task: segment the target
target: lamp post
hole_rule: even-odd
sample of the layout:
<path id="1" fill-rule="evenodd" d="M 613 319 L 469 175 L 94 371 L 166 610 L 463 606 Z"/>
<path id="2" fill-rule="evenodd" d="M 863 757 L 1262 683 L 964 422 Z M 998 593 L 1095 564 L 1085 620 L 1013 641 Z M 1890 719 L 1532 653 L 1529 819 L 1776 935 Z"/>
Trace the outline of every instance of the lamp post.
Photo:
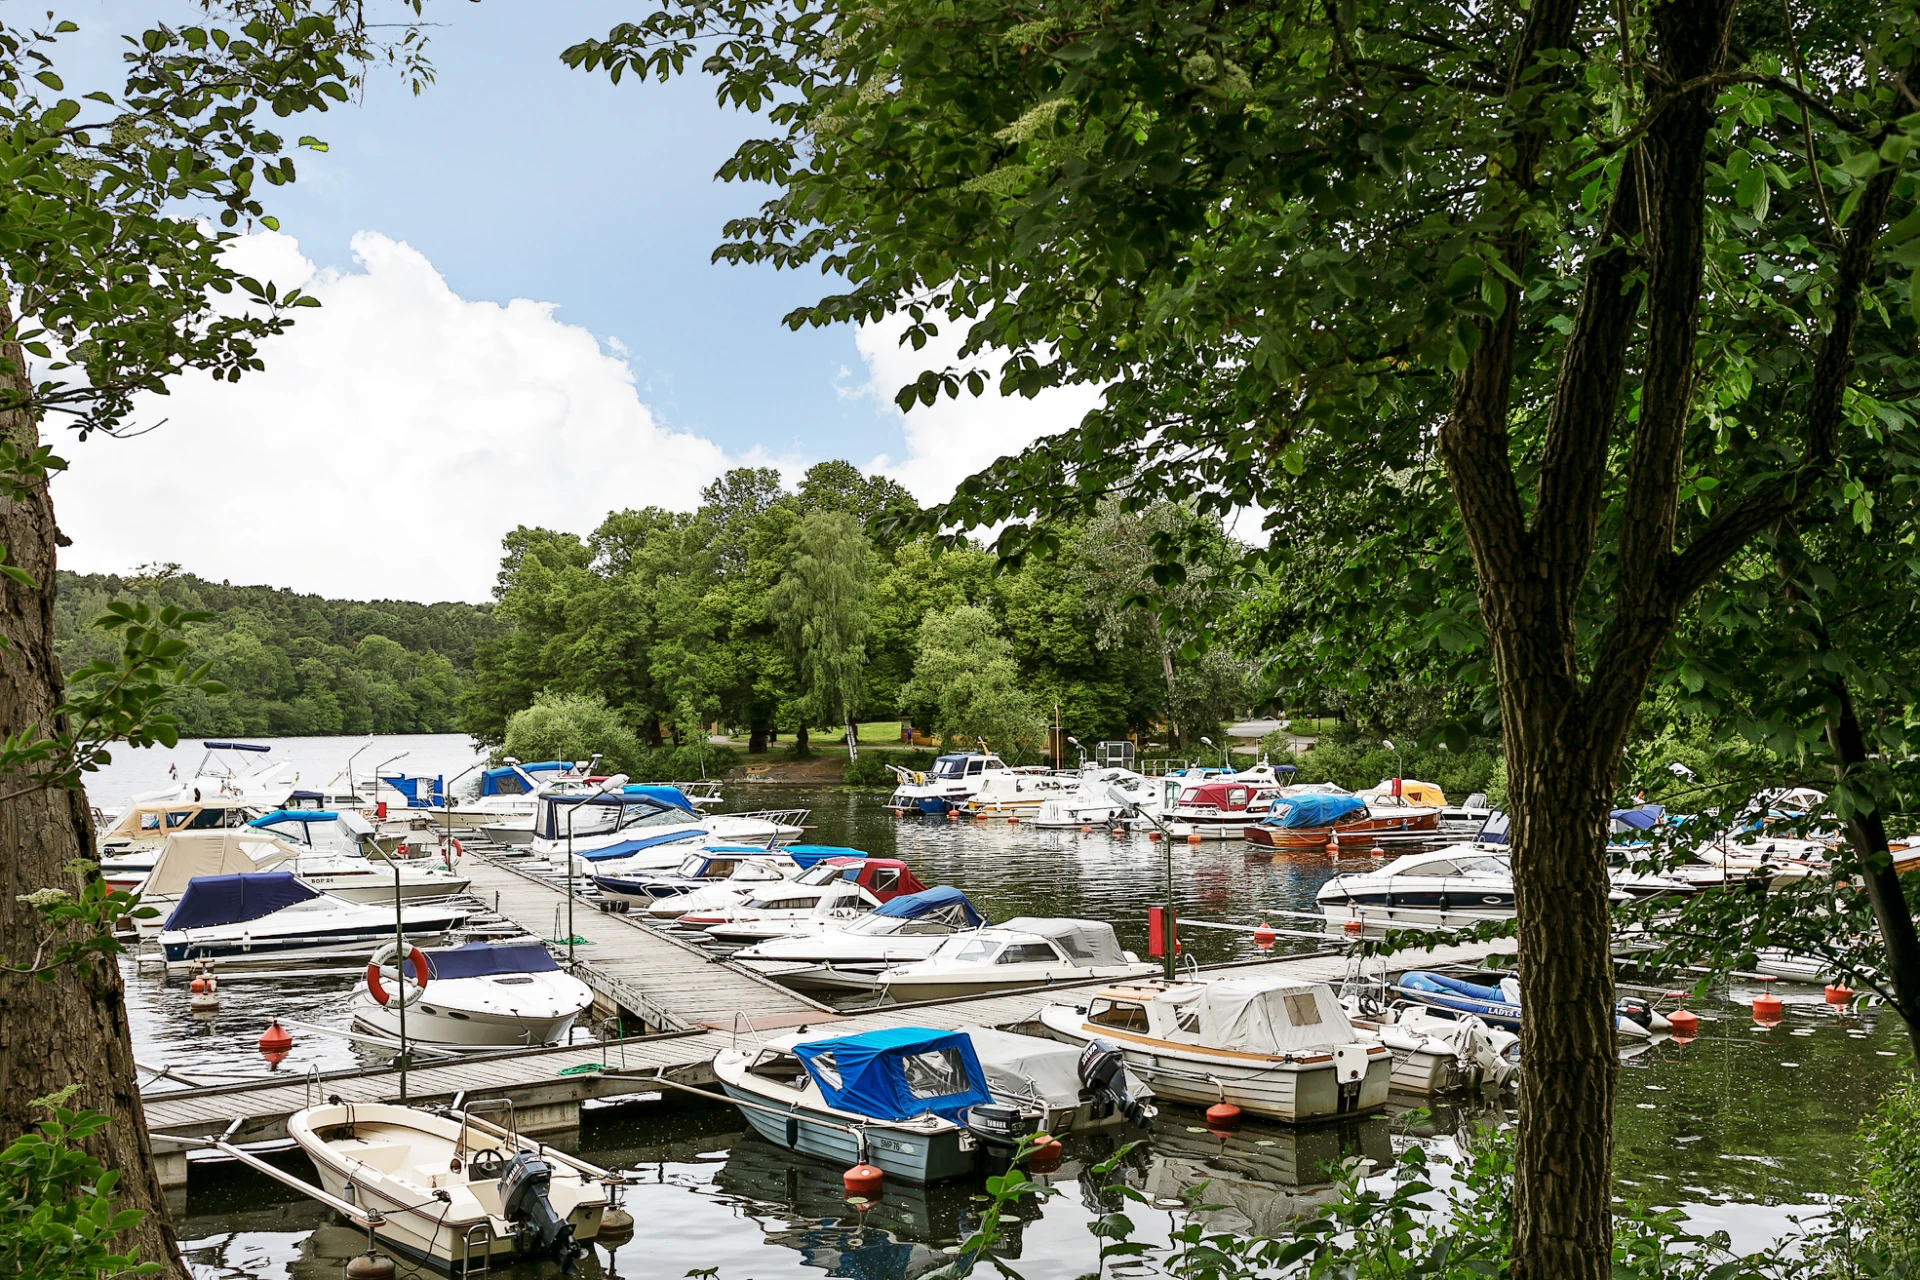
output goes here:
<path id="1" fill-rule="evenodd" d="M 372 794 L 370 798 L 370 803 L 374 804 L 377 812 L 378 800 L 378 791 L 380 783 L 380 771 L 390 764 L 409 755 L 411 751 L 403 751 L 374 766 L 372 781 Z M 348 784 L 352 785 L 352 780 L 350 776 Z"/>
<path id="2" fill-rule="evenodd" d="M 477 760 L 464 770 L 443 784 L 442 802 L 443 816 L 443 852 L 451 843 L 451 805 L 454 784 L 479 767 L 485 760 Z"/>
<path id="3" fill-rule="evenodd" d="M 398 1002 L 400 1051 L 398 1057 L 400 1106 L 408 1106 L 407 1073 L 409 1062 L 406 1023 L 407 998 L 405 989 L 408 955 L 404 932 L 404 920 L 400 860 L 389 858 L 394 875 L 396 923 L 395 958 L 396 972 L 395 998 Z"/>
<path id="4" fill-rule="evenodd" d="M 573 802 L 568 808 L 567 821 L 567 930 L 568 965 L 570 972 L 575 962 L 575 932 L 573 915 L 575 898 L 574 881 L 574 820 L 581 806 L 590 802 L 605 794 L 626 784 L 627 775 L 617 774 L 611 777 L 596 791 Z"/>
<path id="5" fill-rule="evenodd" d="M 1404 778 L 1404 766 L 1398 749 L 1391 740 L 1382 740 L 1382 746 L 1394 754 L 1396 763 L 1395 794 L 1401 791 L 1400 783 Z"/>
<path id="6" fill-rule="evenodd" d="M 1224 748 L 1216 746 L 1209 737 L 1201 736 L 1200 742 L 1221 752 L 1223 771 L 1231 773 L 1232 769 L 1230 757 Z"/>
<path id="7" fill-rule="evenodd" d="M 1162 843 L 1165 853 L 1164 859 L 1166 903 L 1170 926 L 1174 923 L 1173 905 L 1174 901 L 1173 842 L 1170 832 L 1157 815 L 1147 812 L 1140 807 L 1139 803 L 1118 786 L 1109 784 L 1107 790 L 1110 800 L 1120 807 L 1147 818 L 1162 833 Z M 1174 939 L 1175 928 L 1169 927 L 1164 947 L 1165 977 L 1170 984 L 1176 979 L 1176 961 Z"/>

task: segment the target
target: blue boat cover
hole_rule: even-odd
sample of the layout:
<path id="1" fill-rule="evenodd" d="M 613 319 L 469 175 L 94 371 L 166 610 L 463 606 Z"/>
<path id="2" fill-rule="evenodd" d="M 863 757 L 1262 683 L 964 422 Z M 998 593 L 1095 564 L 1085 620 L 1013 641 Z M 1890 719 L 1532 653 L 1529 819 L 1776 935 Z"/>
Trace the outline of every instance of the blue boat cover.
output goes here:
<path id="1" fill-rule="evenodd" d="M 623 788 L 624 794 L 645 796 L 690 813 L 696 812 L 696 808 L 683 792 L 673 786 L 650 784 L 630 784 Z"/>
<path id="2" fill-rule="evenodd" d="M 794 1051 L 820 1087 L 829 1106 L 884 1120 L 903 1120 L 930 1113 L 958 1123 L 967 1107 L 992 1102 L 972 1041 L 966 1034 L 918 1027 L 896 1027 L 796 1045 Z"/>
<path id="3" fill-rule="evenodd" d="M 1510 816 L 1503 810 L 1496 809 L 1491 811 L 1474 839 L 1476 844 L 1505 845 L 1510 844 Z"/>
<path id="4" fill-rule="evenodd" d="M 481 775 L 481 796 L 500 794 L 499 785 L 502 780 L 517 776 L 515 766 L 505 766 L 484 771 Z M 553 761 L 518 765 L 517 769 L 530 774 L 566 770 L 572 768 L 571 762 Z"/>
<path id="5" fill-rule="evenodd" d="M 560 967 L 542 943 L 527 943 L 503 945 L 475 942 L 457 948 L 426 952 L 431 978 L 439 980 L 556 971 Z"/>
<path id="6" fill-rule="evenodd" d="M 592 862 L 598 862 L 621 858 L 646 849 L 666 844 L 696 840 L 706 837 L 709 833 L 702 830 L 687 831 L 672 831 L 649 837 L 622 841 L 596 849 L 579 851 L 578 856 Z"/>
<path id="7" fill-rule="evenodd" d="M 320 896 L 320 892 L 286 871 L 196 877 L 190 880 L 176 907 L 162 927 L 167 930 L 191 929 L 242 923 L 267 916 L 284 908 Z"/>
<path id="8" fill-rule="evenodd" d="M 1275 800 L 1270 814 L 1261 820 L 1260 825 L 1283 828 L 1304 828 L 1328 825 L 1351 813 L 1366 808 L 1365 801 L 1356 796 L 1309 794 Z"/>
<path id="9" fill-rule="evenodd" d="M 818 862 L 835 857 L 850 857 L 864 859 L 870 856 L 863 851 L 846 847 L 811 845 L 784 846 L 780 851 L 786 853 L 803 869 L 809 869 Z"/>
<path id="10" fill-rule="evenodd" d="M 875 915 L 913 919 L 957 905 L 963 909 L 965 919 L 971 925 L 978 926 L 985 923 L 985 919 L 973 906 L 961 891 L 951 886 L 937 886 L 920 892 L 899 896 L 875 909 Z"/>
<path id="11" fill-rule="evenodd" d="M 1645 805 L 1640 807 L 1612 810 L 1610 816 L 1612 821 L 1636 830 L 1649 830 L 1658 825 L 1664 815 L 1664 807 L 1657 805 Z"/>
<path id="12" fill-rule="evenodd" d="M 1467 999 L 1494 1005 L 1506 1005 L 1510 1003 L 1499 987 L 1472 983 L 1442 974 L 1423 971 L 1412 971 L 1401 976 L 1396 985 L 1402 988 Z"/>
<path id="13" fill-rule="evenodd" d="M 305 809 L 297 810 L 279 809 L 267 815 L 249 822 L 248 826 L 265 828 L 287 822 L 307 823 L 338 820 L 338 811 Z"/>

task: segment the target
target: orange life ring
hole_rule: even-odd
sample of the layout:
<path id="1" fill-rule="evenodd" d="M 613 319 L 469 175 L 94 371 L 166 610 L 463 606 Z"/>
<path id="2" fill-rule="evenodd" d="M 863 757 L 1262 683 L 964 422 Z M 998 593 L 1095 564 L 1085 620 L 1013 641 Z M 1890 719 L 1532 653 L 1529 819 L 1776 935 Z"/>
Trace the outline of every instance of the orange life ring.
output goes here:
<path id="1" fill-rule="evenodd" d="M 370 995 L 383 1007 L 389 1006 L 390 998 L 381 981 L 382 957 L 376 956 L 368 965 L 366 971 L 366 982 Z M 415 946 L 409 948 L 408 959 L 414 970 L 416 981 L 414 999 L 424 992 L 429 980 L 429 967 L 426 957 L 419 947 Z M 402 993 L 406 989 L 402 983 Z M 406 1003 L 413 1003 L 410 998 Z"/>
<path id="2" fill-rule="evenodd" d="M 458 840 L 449 837 L 442 847 L 443 862 L 449 870 L 453 869 L 455 862 L 464 856 L 464 848 Z"/>

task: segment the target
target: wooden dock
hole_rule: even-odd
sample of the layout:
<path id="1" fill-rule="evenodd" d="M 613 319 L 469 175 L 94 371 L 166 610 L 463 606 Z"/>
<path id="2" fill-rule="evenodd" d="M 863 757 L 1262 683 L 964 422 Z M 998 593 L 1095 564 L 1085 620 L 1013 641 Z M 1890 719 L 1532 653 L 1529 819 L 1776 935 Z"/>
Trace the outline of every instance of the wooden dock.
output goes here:
<path id="1" fill-rule="evenodd" d="M 422 1105 L 449 1103 L 458 1096 L 512 1099 L 522 1132 L 551 1132 L 575 1127 L 581 1102 L 646 1091 L 631 1080 L 604 1077 L 662 1074 L 682 1084 L 711 1084 L 711 1060 L 740 1039 L 832 1022 L 835 1035 L 885 1026 L 1020 1028 L 1074 987 L 1061 985 L 1015 993 L 885 1007 L 852 1014 L 837 1012 L 648 925 L 579 900 L 573 909 L 581 976 L 602 999 L 648 1028 L 649 1034 L 550 1049 L 510 1050 L 415 1066 L 405 1075 L 408 1101 Z M 168 1139 L 216 1137 L 244 1116 L 233 1142 L 283 1140 L 287 1116 L 334 1096 L 354 1102 L 392 1102 L 400 1098 L 400 1072 L 381 1068 L 157 1092 L 146 1097 L 145 1111 L 164 1185 L 183 1186 L 187 1176 L 186 1144 Z M 564 931 L 565 889 L 532 872 L 472 854 L 465 865 L 474 895 L 532 933 L 551 938 L 557 906 Z M 1207 972 L 1280 971 L 1305 980 L 1341 983 L 1354 963 L 1342 950 L 1210 966 Z M 1406 956 L 1400 963 L 1377 959 L 1365 962 L 1369 974 L 1399 967 L 1477 963 L 1513 944 L 1500 943 L 1445 947 Z"/>

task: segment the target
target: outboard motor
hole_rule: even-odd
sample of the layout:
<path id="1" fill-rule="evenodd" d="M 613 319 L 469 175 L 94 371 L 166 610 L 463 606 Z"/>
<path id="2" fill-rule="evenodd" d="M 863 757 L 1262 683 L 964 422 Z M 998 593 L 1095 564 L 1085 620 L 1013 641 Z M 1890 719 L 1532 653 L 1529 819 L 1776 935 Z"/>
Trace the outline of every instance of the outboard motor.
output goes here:
<path id="1" fill-rule="evenodd" d="M 521 1152 L 507 1163 L 499 1178 L 499 1191 L 504 1216 L 521 1230 L 528 1249 L 549 1254 L 564 1263 L 571 1260 L 574 1249 L 572 1226 L 556 1214 L 549 1200 L 552 1173 L 548 1162 L 529 1152 Z"/>
<path id="2" fill-rule="evenodd" d="M 1009 1166 L 1022 1139 L 1038 1130 L 1041 1118 L 1038 1113 L 1023 1113 L 1018 1107 L 997 1103 L 981 1103 L 970 1107 L 966 1114 L 966 1128 L 981 1144 L 990 1173 L 1004 1172 Z"/>
<path id="3" fill-rule="evenodd" d="M 1124 1055 L 1118 1047 L 1105 1040 L 1093 1038 L 1085 1045 L 1079 1058 L 1078 1073 L 1082 1083 L 1084 1096 L 1096 1101 L 1105 1101 L 1116 1107 L 1137 1127 L 1144 1128 L 1156 1113 L 1155 1108 L 1131 1096 L 1127 1091 Z"/>

